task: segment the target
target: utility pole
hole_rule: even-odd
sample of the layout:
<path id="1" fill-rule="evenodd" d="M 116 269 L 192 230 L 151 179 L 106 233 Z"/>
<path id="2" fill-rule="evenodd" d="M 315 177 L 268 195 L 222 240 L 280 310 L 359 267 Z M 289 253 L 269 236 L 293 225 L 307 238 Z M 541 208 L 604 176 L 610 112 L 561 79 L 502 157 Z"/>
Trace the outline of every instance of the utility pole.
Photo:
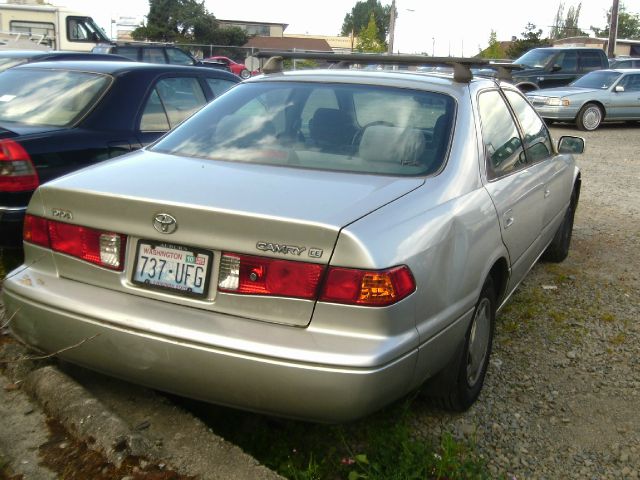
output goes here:
<path id="1" fill-rule="evenodd" d="M 397 12 L 395 2 L 395 0 L 392 1 L 390 12 L 389 32 L 388 55 L 393 53 L 394 44 L 395 28 L 395 24 L 397 16 Z"/>
<path id="2" fill-rule="evenodd" d="M 619 4 L 619 0 L 613 0 L 613 3 L 611 11 L 610 28 L 608 43 L 607 54 L 608 58 L 614 58 L 615 54 L 615 48 L 617 41 L 618 19 Z"/>

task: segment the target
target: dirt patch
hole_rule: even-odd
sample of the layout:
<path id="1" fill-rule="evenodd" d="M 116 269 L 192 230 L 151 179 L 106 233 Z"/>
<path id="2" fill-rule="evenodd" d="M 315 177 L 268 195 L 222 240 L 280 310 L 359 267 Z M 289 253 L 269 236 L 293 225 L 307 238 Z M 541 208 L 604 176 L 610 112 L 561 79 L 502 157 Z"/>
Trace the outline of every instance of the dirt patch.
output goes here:
<path id="1" fill-rule="evenodd" d="M 64 428 L 61 424 L 53 420 L 48 420 L 47 424 L 50 430 L 50 439 L 39 447 L 39 453 L 43 464 L 66 480 L 112 480 L 116 479 L 139 480 L 192 480 L 196 477 L 180 475 L 174 471 L 166 470 L 164 464 L 153 464 L 143 459 L 128 456 L 119 468 L 107 461 L 104 456 L 93 450 L 85 443 L 76 441 Z"/>

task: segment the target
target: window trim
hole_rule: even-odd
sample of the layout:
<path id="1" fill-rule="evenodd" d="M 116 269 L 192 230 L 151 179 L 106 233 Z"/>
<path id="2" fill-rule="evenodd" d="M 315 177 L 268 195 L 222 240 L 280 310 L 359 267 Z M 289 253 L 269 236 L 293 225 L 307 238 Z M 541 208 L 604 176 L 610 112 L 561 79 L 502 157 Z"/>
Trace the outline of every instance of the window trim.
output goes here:
<path id="1" fill-rule="evenodd" d="M 85 20 L 90 17 L 79 15 L 68 15 L 65 19 L 66 33 L 66 37 L 67 41 L 71 42 L 82 43 L 92 43 L 94 44 L 104 40 L 100 38 L 99 40 L 90 39 L 75 39 L 71 38 L 70 20 L 75 19 L 80 19 Z"/>

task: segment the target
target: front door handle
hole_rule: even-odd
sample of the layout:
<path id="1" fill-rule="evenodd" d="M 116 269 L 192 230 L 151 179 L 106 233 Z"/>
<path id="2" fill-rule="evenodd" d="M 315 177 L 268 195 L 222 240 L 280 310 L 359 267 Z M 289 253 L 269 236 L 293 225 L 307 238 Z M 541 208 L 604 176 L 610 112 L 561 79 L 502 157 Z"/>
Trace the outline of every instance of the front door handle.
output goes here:
<path id="1" fill-rule="evenodd" d="M 550 192 L 551 193 L 549 188 L 545 188 L 544 193 L 544 198 L 548 198 L 550 196 Z"/>
<path id="2" fill-rule="evenodd" d="M 503 221 L 504 229 L 506 229 L 510 227 L 514 222 L 513 212 L 512 209 L 508 209 L 503 215 Z"/>

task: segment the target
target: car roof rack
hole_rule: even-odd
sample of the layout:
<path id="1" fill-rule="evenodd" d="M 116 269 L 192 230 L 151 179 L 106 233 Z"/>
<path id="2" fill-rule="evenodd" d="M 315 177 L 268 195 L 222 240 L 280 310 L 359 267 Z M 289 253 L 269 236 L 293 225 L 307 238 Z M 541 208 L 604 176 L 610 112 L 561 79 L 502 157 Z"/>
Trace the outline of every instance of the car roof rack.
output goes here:
<path id="1" fill-rule="evenodd" d="M 326 52 L 268 51 L 264 50 L 256 54 L 256 58 L 267 59 L 261 71 L 266 74 L 283 72 L 283 59 L 320 60 L 337 64 L 337 68 L 345 68 L 350 65 L 363 63 L 376 64 L 411 65 L 426 65 L 449 66 L 453 68 L 453 80 L 460 83 L 469 83 L 473 77 L 471 67 L 485 67 L 496 71 L 495 77 L 501 80 L 512 81 L 510 70 L 520 68 L 518 65 L 502 62 L 492 64 L 489 60 L 478 58 L 448 57 L 432 57 L 424 55 L 386 54 L 376 54 L 358 53 L 342 54 Z"/>

